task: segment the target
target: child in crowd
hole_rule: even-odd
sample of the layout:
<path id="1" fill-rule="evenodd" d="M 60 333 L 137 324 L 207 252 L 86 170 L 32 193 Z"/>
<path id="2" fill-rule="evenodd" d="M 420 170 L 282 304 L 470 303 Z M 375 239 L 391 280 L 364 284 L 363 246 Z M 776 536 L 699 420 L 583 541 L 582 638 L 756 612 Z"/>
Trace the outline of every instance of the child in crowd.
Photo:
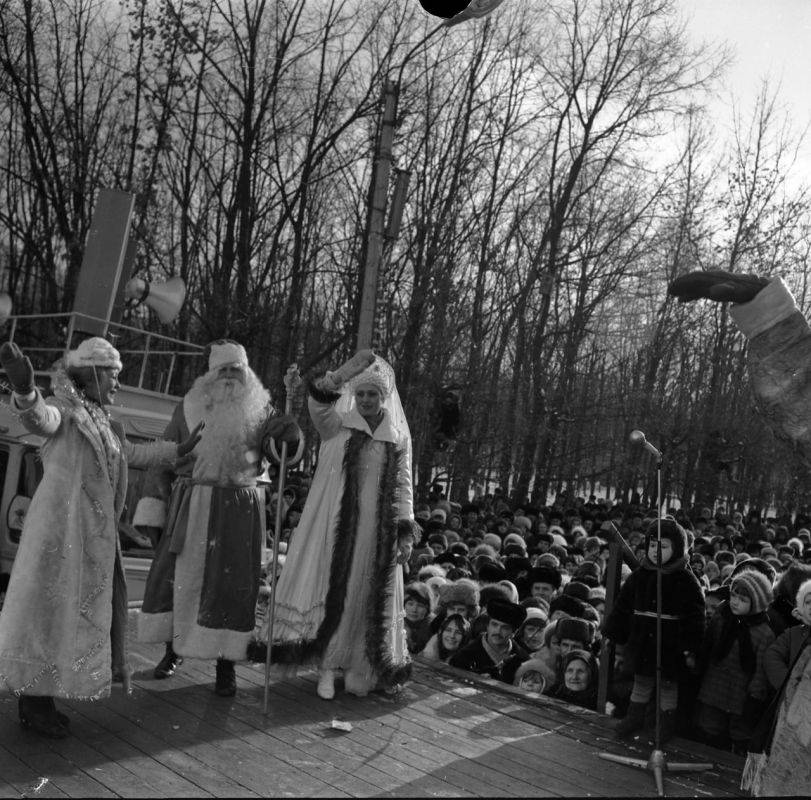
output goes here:
<path id="1" fill-rule="evenodd" d="M 801 624 L 792 626 L 783 631 L 767 649 L 763 658 L 763 664 L 767 679 L 772 689 L 776 691 L 780 690 L 800 652 L 803 648 L 811 644 L 811 579 L 801 584 L 797 592 L 795 607 L 792 614 Z"/>
<path id="2" fill-rule="evenodd" d="M 722 604 L 711 621 L 703 650 L 707 659 L 698 699 L 697 725 L 709 742 L 720 747 L 727 747 L 730 741 L 735 752 L 745 753 L 747 743 L 753 732 L 758 713 L 765 705 L 769 688 L 763 663 L 764 654 L 775 638 L 767 619 L 766 610 L 772 600 L 772 587 L 767 577 L 757 570 L 743 570 L 734 577 L 730 586 L 730 600 Z"/>
<path id="3" fill-rule="evenodd" d="M 646 707 L 654 694 L 656 675 L 657 645 L 657 574 L 661 557 L 662 606 L 661 643 L 661 714 L 660 740 L 665 743 L 675 732 L 678 697 L 678 681 L 685 668 L 693 665 L 703 639 L 705 620 L 704 598 L 698 581 L 688 566 L 686 559 L 687 536 L 681 526 L 669 517 L 661 521 L 661 548 L 657 548 L 657 521 L 650 523 L 647 529 L 645 555 L 640 566 L 630 575 L 622 586 L 616 603 L 605 623 L 603 635 L 624 646 L 624 656 L 634 674 L 634 683 L 627 713 L 616 729 L 617 736 L 623 739 L 644 727 Z"/>
<path id="4" fill-rule="evenodd" d="M 555 685 L 556 679 L 554 673 L 543 660 L 531 658 L 518 667 L 513 683 L 517 687 L 532 695 L 542 695 Z"/>
<path id="5" fill-rule="evenodd" d="M 404 596 L 405 625 L 406 629 L 408 649 L 412 655 L 421 652 L 432 635 L 430 624 L 433 614 L 433 596 L 428 586 L 422 582 L 414 582 L 406 585 Z"/>

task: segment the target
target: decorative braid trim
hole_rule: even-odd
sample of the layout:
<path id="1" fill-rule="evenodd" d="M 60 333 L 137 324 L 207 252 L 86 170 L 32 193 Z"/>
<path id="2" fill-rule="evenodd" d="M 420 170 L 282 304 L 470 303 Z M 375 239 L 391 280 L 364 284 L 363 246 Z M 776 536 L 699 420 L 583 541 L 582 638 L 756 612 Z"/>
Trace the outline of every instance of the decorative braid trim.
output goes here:
<path id="1" fill-rule="evenodd" d="M 377 517 L 377 528 L 374 577 L 371 585 L 367 616 L 366 651 L 368 660 L 386 684 L 390 686 L 405 682 L 411 674 L 411 663 L 407 653 L 401 663 L 396 663 L 388 635 L 396 620 L 387 618 L 387 611 L 393 604 L 396 564 L 396 548 L 398 532 L 397 478 L 405 452 L 398 449 L 396 444 L 386 441 L 384 466 L 378 488 Z"/>
<path id="2" fill-rule="evenodd" d="M 325 404 L 331 404 L 336 402 L 341 396 L 339 392 L 333 392 L 316 387 L 315 382 L 311 380 L 308 383 L 307 388 L 309 393 L 317 402 Z"/>

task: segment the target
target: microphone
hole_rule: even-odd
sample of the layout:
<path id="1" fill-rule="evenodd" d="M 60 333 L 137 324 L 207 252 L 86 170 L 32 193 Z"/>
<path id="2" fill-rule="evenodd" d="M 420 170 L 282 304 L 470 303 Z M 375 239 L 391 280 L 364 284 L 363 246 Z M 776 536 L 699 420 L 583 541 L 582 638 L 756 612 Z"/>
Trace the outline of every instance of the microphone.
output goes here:
<path id="1" fill-rule="evenodd" d="M 634 444 L 640 444 L 659 460 L 662 460 L 662 454 L 655 446 L 648 442 L 643 432 L 639 430 L 633 430 L 629 436 L 629 440 Z"/>

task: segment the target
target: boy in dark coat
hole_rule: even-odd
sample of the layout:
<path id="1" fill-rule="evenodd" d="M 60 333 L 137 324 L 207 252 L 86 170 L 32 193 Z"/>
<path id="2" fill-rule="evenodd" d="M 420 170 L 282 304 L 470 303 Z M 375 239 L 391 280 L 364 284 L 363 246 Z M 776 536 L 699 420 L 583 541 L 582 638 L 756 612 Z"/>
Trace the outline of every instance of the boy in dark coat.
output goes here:
<path id="1" fill-rule="evenodd" d="M 686 666 L 692 668 L 703 638 L 705 620 L 704 599 L 698 580 L 689 568 L 686 557 L 687 535 L 680 525 L 670 518 L 661 520 L 662 621 L 661 654 L 662 675 L 661 690 L 661 742 L 667 741 L 675 733 L 676 713 L 678 702 L 678 680 Z M 646 706 L 655 692 L 657 635 L 657 522 L 653 521 L 647 529 L 645 555 L 640 566 L 628 577 L 621 589 L 616 603 L 604 625 L 604 635 L 624 647 L 624 658 L 633 670 L 634 681 L 628 712 L 616 729 L 617 737 L 624 738 L 644 727 Z"/>

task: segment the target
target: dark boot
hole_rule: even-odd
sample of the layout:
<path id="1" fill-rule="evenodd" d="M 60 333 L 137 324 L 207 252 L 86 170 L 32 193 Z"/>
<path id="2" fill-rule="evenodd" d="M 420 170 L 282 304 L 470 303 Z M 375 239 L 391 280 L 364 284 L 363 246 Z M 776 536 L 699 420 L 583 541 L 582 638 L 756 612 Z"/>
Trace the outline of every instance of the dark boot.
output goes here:
<path id="1" fill-rule="evenodd" d="M 660 744 L 664 745 L 676 734 L 676 709 L 671 710 L 660 710 Z"/>
<path id="2" fill-rule="evenodd" d="M 626 715 L 616 726 L 614 730 L 615 736 L 621 739 L 628 738 L 634 733 L 644 727 L 645 721 L 645 714 L 647 703 L 642 703 L 630 701 Z"/>
<path id="3" fill-rule="evenodd" d="M 182 658 L 175 653 L 171 642 L 167 642 L 164 656 L 156 666 L 153 673 L 155 679 L 164 679 L 173 675 L 177 666 L 182 663 Z"/>
<path id="4" fill-rule="evenodd" d="M 234 662 L 226 659 L 218 659 L 216 663 L 216 678 L 215 691 L 218 696 L 225 697 L 233 697 L 236 692 L 236 686 Z"/>
<path id="5" fill-rule="evenodd" d="M 67 728 L 61 721 L 56 711 L 52 697 L 42 697 L 21 695 L 19 699 L 18 708 L 20 723 L 24 729 L 30 729 L 45 737 L 57 739 L 65 738 L 68 734 Z"/>

